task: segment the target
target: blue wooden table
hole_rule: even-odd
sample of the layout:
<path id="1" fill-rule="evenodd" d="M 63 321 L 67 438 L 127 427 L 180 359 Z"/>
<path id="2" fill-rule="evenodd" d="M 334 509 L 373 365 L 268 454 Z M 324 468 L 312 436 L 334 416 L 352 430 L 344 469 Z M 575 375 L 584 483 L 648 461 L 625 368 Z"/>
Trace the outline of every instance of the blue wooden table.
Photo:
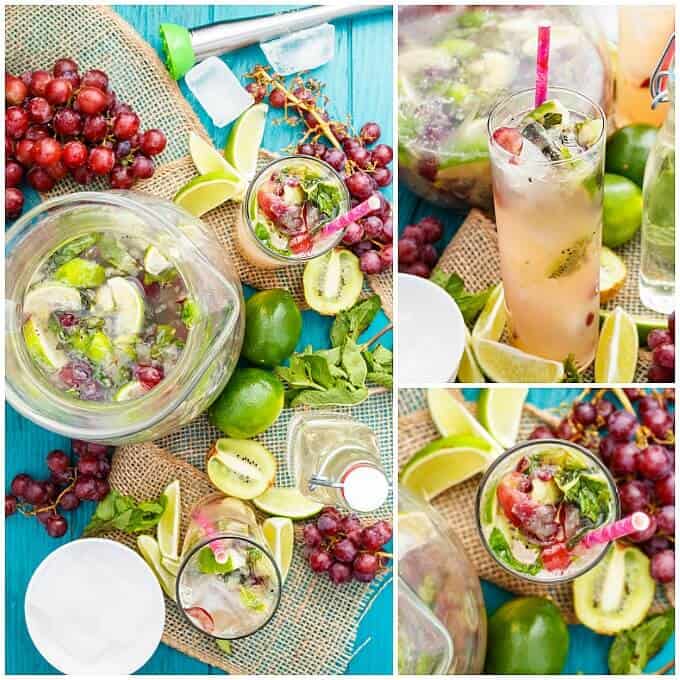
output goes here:
<path id="1" fill-rule="evenodd" d="M 376 14 L 336 21 L 336 52 L 332 62 L 314 71 L 312 75 L 327 84 L 326 92 L 330 98 L 330 113 L 342 119 L 349 113 L 359 126 L 368 121 L 378 121 L 383 131 L 383 140 L 390 144 L 392 137 L 392 22 L 391 9 Z M 28 674 L 55 673 L 54 669 L 39 655 L 28 637 L 23 613 L 24 593 L 32 573 L 45 556 L 61 544 L 79 537 L 92 512 L 93 504 L 89 503 L 74 512 L 68 513 L 69 530 L 62 539 L 51 539 L 37 521 L 15 516 L 6 522 L 6 563 L 5 576 L 6 622 L 5 671 L 10 674 Z M 114 8 L 161 54 L 157 27 L 163 22 L 177 23 L 190 28 L 222 20 L 268 14 L 281 8 L 270 6 L 262 7 L 127 5 Z M 6 441 L 6 486 L 17 473 L 26 472 L 41 478 L 45 476 L 45 455 L 53 448 L 68 448 L 68 440 L 35 426 L 8 406 L 5 411 Z M 357 647 L 369 640 L 351 661 L 347 672 L 357 674 L 390 673 L 392 666 L 392 585 L 382 591 L 362 620 L 357 638 Z M 140 673 L 153 674 L 208 674 L 221 672 L 162 644 Z M 309 311 L 304 313 L 304 327 L 299 349 L 308 344 L 318 347 L 328 346 L 329 320 Z M 258 63 L 265 63 L 264 56 L 257 45 L 226 56 L 225 61 L 239 77 Z M 287 146 L 296 139 L 294 130 L 285 126 L 267 125 L 263 146 L 274 151 Z M 181 81 L 181 90 L 203 122 L 217 148 L 223 148 L 229 128 L 216 129 Z M 368 338 L 388 322 L 382 312 L 365 334 Z M 35 204 L 38 197 L 28 194 L 27 207 Z M 391 333 L 383 337 L 383 343 L 391 347 Z M 281 115 L 270 111 L 270 120 Z"/>

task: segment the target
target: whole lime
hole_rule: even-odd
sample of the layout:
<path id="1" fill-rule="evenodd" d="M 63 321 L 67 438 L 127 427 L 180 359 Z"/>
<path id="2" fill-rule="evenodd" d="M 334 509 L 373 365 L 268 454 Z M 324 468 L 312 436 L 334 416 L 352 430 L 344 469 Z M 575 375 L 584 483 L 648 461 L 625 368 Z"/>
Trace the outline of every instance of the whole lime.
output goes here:
<path id="1" fill-rule="evenodd" d="M 231 437 L 245 439 L 253 437 L 265 431 L 276 421 L 284 405 L 284 387 L 278 378 L 270 372 L 257 368 L 240 368 L 235 371 L 228 384 L 209 410 L 209 420 L 218 428 Z"/>
<path id="2" fill-rule="evenodd" d="M 569 640 L 568 630 L 559 610 L 551 601 L 538 597 L 521 597 L 510 601 L 503 605 L 490 617 L 488 625 L 488 636 L 485 672 L 492 674 L 539 675 L 557 674 L 561 672 L 567 659 Z"/>
<path id="3" fill-rule="evenodd" d="M 255 293 L 246 303 L 246 327 L 242 353 L 253 365 L 274 367 L 279 365 L 292 354 L 300 338 L 302 330 L 302 315 L 289 291 L 281 289 L 272 289 Z"/>
<path id="4" fill-rule="evenodd" d="M 642 218 L 642 192 L 639 187 L 628 178 L 613 174 L 605 174 L 604 183 L 602 243 L 611 249 L 622 245 L 632 239 L 640 227 Z"/>
<path id="5" fill-rule="evenodd" d="M 648 157 L 657 135 L 657 128 L 647 124 L 634 124 L 618 129 L 610 138 L 607 143 L 606 154 L 606 172 L 627 177 L 641 187 L 643 181 L 645 165 Z"/>

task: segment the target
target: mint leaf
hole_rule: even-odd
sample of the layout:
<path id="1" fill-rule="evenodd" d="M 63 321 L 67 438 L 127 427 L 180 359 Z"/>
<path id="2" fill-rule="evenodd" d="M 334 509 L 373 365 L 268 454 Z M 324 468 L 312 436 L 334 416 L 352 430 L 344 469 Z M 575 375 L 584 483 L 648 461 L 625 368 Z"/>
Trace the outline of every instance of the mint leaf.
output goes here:
<path id="1" fill-rule="evenodd" d="M 203 573 L 210 574 L 227 574 L 233 571 L 233 565 L 231 555 L 224 564 L 218 563 L 211 548 L 207 546 L 199 551 L 197 562 L 198 569 Z"/>
<path id="2" fill-rule="evenodd" d="M 65 244 L 53 254 L 51 259 L 55 266 L 59 266 L 79 255 L 86 250 L 94 245 L 97 241 L 98 235 L 90 233 L 75 238 L 69 241 Z"/>
<path id="3" fill-rule="evenodd" d="M 187 328 L 190 328 L 196 324 L 200 317 L 200 309 L 197 303 L 192 298 L 188 298 L 182 303 L 181 319 Z"/>
<path id="4" fill-rule="evenodd" d="M 349 379 L 350 383 L 356 387 L 362 387 L 365 383 L 367 375 L 367 369 L 366 362 L 363 357 L 361 352 L 356 344 L 353 340 L 348 339 L 343 346 L 341 363 Z"/>
<path id="5" fill-rule="evenodd" d="M 602 520 L 607 515 L 611 498 L 608 486 L 604 481 L 595 478 L 578 470 L 561 470 L 555 474 L 554 478 L 557 485 L 564 494 L 564 499 L 573 503 L 579 507 L 581 514 L 595 524 Z"/>
<path id="6" fill-rule="evenodd" d="M 355 405 L 360 403 L 368 397 L 368 391 L 366 387 L 361 387 L 355 390 L 347 381 L 338 381 L 337 385 L 325 391 L 303 390 L 297 393 L 292 399 L 290 403 L 291 406 L 307 405 L 312 407 L 327 406 Z"/>
<path id="7" fill-rule="evenodd" d="M 348 310 L 342 311 L 336 316 L 331 329 L 330 334 L 331 343 L 333 347 L 341 346 L 347 338 L 357 341 L 359 337 L 368 327 L 374 319 L 381 307 L 380 297 L 375 294 L 367 298 L 358 302 Z"/>
<path id="8" fill-rule="evenodd" d="M 608 662 L 610 673 L 614 675 L 629 674 L 642 674 L 646 665 L 661 649 L 673 633 L 675 610 L 671 608 L 663 613 L 649 617 L 639 625 L 629 630 L 623 631 L 616 636 L 610 648 Z"/>
<path id="9" fill-rule="evenodd" d="M 462 314 L 466 324 L 471 325 L 482 310 L 495 286 L 491 286 L 481 291 L 473 293 L 466 290 L 463 279 L 456 273 L 448 275 L 437 267 L 430 276 L 430 280 L 444 289 L 456 302 Z"/>
<path id="10" fill-rule="evenodd" d="M 340 187 L 334 183 L 326 182 L 318 178 L 305 178 L 301 180 L 300 186 L 305 193 L 307 200 L 313 204 L 328 218 L 332 218 L 337 214 L 341 200 Z"/>
<path id="11" fill-rule="evenodd" d="M 165 509 L 166 500 L 163 495 L 156 501 L 143 501 L 138 503 L 130 496 L 124 496 L 113 489 L 97 506 L 90 521 L 84 530 L 83 535 L 90 536 L 115 529 L 128 533 L 139 533 L 155 527 L 158 523 Z"/>
<path id="12" fill-rule="evenodd" d="M 569 354 L 567 358 L 563 361 L 565 375 L 564 382 L 575 383 L 583 383 L 583 378 L 577 367 L 574 354 Z"/>
<path id="13" fill-rule="evenodd" d="M 239 593 L 241 601 L 247 608 L 260 612 L 265 610 L 265 604 L 253 591 L 245 586 L 241 586 Z"/>
<path id="14" fill-rule="evenodd" d="M 512 553 L 509 545 L 504 535 L 498 528 L 494 528 L 489 538 L 489 545 L 493 553 L 504 563 L 510 566 L 517 571 L 531 575 L 534 575 L 540 571 L 542 567 L 540 558 L 533 564 L 525 564 L 516 559 Z"/>

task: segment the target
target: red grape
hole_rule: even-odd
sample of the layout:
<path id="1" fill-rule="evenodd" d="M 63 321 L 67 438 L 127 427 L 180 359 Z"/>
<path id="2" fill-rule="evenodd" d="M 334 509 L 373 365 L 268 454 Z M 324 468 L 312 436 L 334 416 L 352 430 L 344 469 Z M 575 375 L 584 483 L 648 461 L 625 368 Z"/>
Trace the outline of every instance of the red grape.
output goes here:
<path id="1" fill-rule="evenodd" d="M 347 159 L 344 153 L 338 149 L 332 148 L 324 152 L 323 160 L 336 170 L 336 171 L 341 172 L 344 168 Z"/>
<path id="2" fill-rule="evenodd" d="M 651 501 L 651 495 L 648 486 L 637 480 L 632 480 L 625 483 L 619 487 L 619 494 L 623 510 L 627 514 L 637 511 L 643 511 L 648 507 Z"/>
<path id="3" fill-rule="evenodd" d="M 31 187 L 40 192 L 46 192 L 51 190 L 54 186 L 54 181 L 45 168 L 35 167 L 30 169 L 27 175 L 27 181 Z"/>
<path id="4" fill-rule="evenodd" d="M 338 531 L 339 525 L 338 520 L 328 512 L 323 512 L 317 521 L 317 527 L 322 536 L 327 537 L 336 535 Z"/>
<path id="5" fill-rule="evenodd" d="M 425 234 L 421 227 L 417 225 L 407 225 L 404 229 L 402 233 L 402 239 L 410 239 L 420 246 L 425 242 Z"/>
<path id="6" fill-rule="evenodd" d="M 72 169 L 82 166 L 87 162 L 88 154 L 87 147 L 82 142 L 73 140 L 66 143 L 63 148 L 62 153 L 62 161 L 67 168 Z"/>
<path id="7" fill-rule="evenodd" d="M 76 100 L 79 110 L 88 115 L 95 115 L 103 112 L 107 106 L 107 98 L 104 92 L 97 88 L 91 86 L 81 87 L 76 97 Z"/>
<path id="8" fill-rule="evenodd" d="M 44 97 L 48 83 L 51 81 L 52 77 L 46 70 L 37 70 L 32 72 L 30 86 L 30 91 L 33 96 Z"/>
<path id="9" fill-rule="evenodd" d="M 634 433 L 637 423 L 637 419 L 635 415 L 625 410 L 619 410 L 611 414 L 607 421 L 607 427 L 610 435 L 618 441 L 628 441 Z"/>
<path id="10" fill-rule="evenodd" d="M 115 163 L 115 156 L 112 150 L 102 146 L 101 146 L 90 149 L 88 161 L 88 168 L 97 175 L 106 175 L 110 173 Z"/>
<path id="11" fill-rule="evenodd" d="M 136 113 L 121 112 L 116 115 L 113 122 L 113 133 L 116 138 L 120 140 L 129 140 L 137 133 L 140 124 L 140 120 Z"/>
<path id="12" fill-rule="evenodd" d="M 166 145 L 166 138 L 163 132 L 157 129 L 146 130 L 141 138 L 140 147 L 146 156 L 154 156 L 160 154 L 164 149 Z"/>
<path id="13" fill-rule="evenodd" d="M 360 169 L 367 169 L 370 162 L 370 152 L 362 146 L 354 146 L 347 153 L 347 158 L 356 164 Z"/>
<path id="14" fill-rule="evenodd" d="M 85 118 L 82 131 L 83 136 L 86 141 L 93 143 L 98 143 L 104 140 L 108 132 L 108 125 L 104 116 L 100 114 L 96 115 L 88 116 Z"/>
<path id="15" fill-rule="evenodd" d="M 670 547 L 670 542 L 667 538 L 657 534 L 644 543 L 641 547 L 645 553 L 650 557 L 657 553 Z"/>
<path id="16" fill-rule="evenodd" d="M 596 404 L 596 409 L 598 418 L 600 418 L 605 422 L 614 411 L 614 405 L 609 401 L 605 399 L 599 399 Z"/>
<path id="17" fill-rule="evenodd" d="M 670 343 L 665 343 L 654 348 L 653 353 L 653 358 L 654 362 L 666 369 L 674 369 L 674 345 Z"/>
<path id="18" fill-rule="evenodd" d="M 45 92 L 45 97 L 48 102 L 53 105 L 63 105 L 67 103 L 73 91 L 73 86 L 69 80 L 61 78 L 55 78 L 48 83 Z"/>
<path id="19" fill-rule="evenodd" d="M 494 131 L 492 135 L 494 142 L 513 155 L 517 155 L 522 151 L 523 140 L 522 136 L 517 128 L 511 127 L 499 127 Z"/>
<path id="20" fill-rule="evenodd" d="M 54 130 L 58 135 L 67 136 L 74 136 L 80 134 L 83 128 L 82 118 L 79 113 L 69 108 L 65 108 L 58 111 L 55 115 L 53 121 Z"/>
<path id="21" fill-rule="evenodd" d="M 672 471 L 666 478 L 656 481 L 654 485 L 656 495 L 662 505 L 673 505 L 675 499 L 674 478 L 674 474 Z"/>
<path id="22" fill-rule="evenodd" d="M 24 101 L 28 93 L 28 88 L 21 79 L 6 72 L 5 77 L 5 95 L 6 103 L 12 106 L 20 106 Z"/>
<path id="23" fill-rule="evenodd" d="M 340 562 L 334 562 L 328 570 L 330 580 L 336 585 L 348 582 L 352 579 L 352 570 L 348 565 Z"/>
<path id="24" fill-rule="evenodd" d="M 24 473 L 20 473 L 13 478 L 10 487 L 11 494 L 15 496 L 20 499 L 24 499 L 27 486 L 33 480 L 28 474 Z"/>
<path id="25" fill-rule="evenodd" d="M 673 581 L 675 577 L 675 568 L 674 551 L 667 549 L 654 554 L 651 559 L 650 571 L 653 579 L 660 583 L 668 583 Z"/>
<path id="26" fill-rule="evenodd" d="M 58 538 L 64 535 L 67 530 L 67 523 L 64 517 L 58 514 L 54 514 L 48 518 L 46 525 L 47 532 L 50 537 Z"/>
<path id="27" fill-rule="evenodd" d="M 339 540 L 333 547 L 332 552 L 334 558 L 341 562 L 352 563 L 357 554 L 357 549 L 353 542 L 347 538 Z"/>
<path id="28" fill-rule="evenodd" d="M 360 259 L 360 268 L 365 274 L 372 275 L 379 274 L 382 270 L 382 261 L 379 255 L 376 251 L 372 250 L 361 254 Z"/>
<path id="29" fill-rule="evenodd" d="M 151 177 L 154 173 L 154 164 L 151 159 L 143 155 L 140 154 L 135 157 L 131 166 L 130 166 L 134 175 L 138 179 L 146 179 Z"/>
<path id="30" fill-rule="evenodd" d="M 370 176 L 359 170 L 358 170 L 347 177 L 346 182 L 347 187 L 352 195 L 361 200 L 366 200 L 373 194 L 373 186 Z"/>
<path id="31" fill-rule="evenodd" d="M 94 173 L 90 171 L 87 165 L 82 165 L 71 170 L 71 174 L 74 180 L 78 183 L 82 185 L 87 185 L 91 183 L 94 179 Z"/>
<path id="32" fill-rule="evenodd" d="M 619 442 L 615 448 L 612 456 L 610 465 L 611 469 L 614 474 L 623 476 L 633 474 L 637 466 L 637 458 L 639 454 L 639 448 L 632 442 Z"/>
<path id="33" fill-rule="evenodd" d="M 392 245 L 387 245 L 379 251 L 380 258 L 384 269 L 391 269 L 393 262 L 393 249 Z"/>
<path id="34" fill-rule="evenodd" d="M 310 523 L 306 525 L 303 530 L 303 536 L 305 544 L 306 545 L 312 548 L 319 546 L 321 544 L 322 538 L 321 534 L 315 525 Z"/>
<path id="35" fill-rule="evenodd" d="M 380 126 L 374 122 L 370 122 L 363 125 L 360 131 L 360 135 L 362 140 L 366 143 L 371 144 L 378 140 L 380 136 L 381 132 Z"/>
<path id="36" fill-rule="evenodd" d="M 665 505 L 660 510 L 656 516 L 657 520 L 657 527 L 659 532 L 673 538 L 675 530 L 675 519 L 674 515 L 675 511 L 674 505 Z"/>
<path id="37" fill-rule="evenodd" d="M 651 444 L 641 451 L 637 458 L 637 470 L 639 474 L 648 479 L 654 481 L 666 477 L 672 469 L 671 463 L 665 449 L 661 446 Z"/>
<path id="38" fill-rule="evenodd" d="M 332 558 L 328 552 L 320 548 L 316 548 L 309 554 L 309 563 L 312 570 L 319 573 L 328 570 L 332 563 Z"/>
<path id="39" fill-rule="evenodd" d="M 393 151 L 391 147 L 385 144 L 377 144 L 371 152 L 371 161 L 378 167 L 384 167 L 393 161 Z"/>
<path id="40" fill-rule="evenodd" d="M 64 473 L 70 466 L 70 461 L 68 456 L 63 450 L 55 449 L 48 454 L 46 460 L 48 469 L 53 472 Z"/>
<path id="41" fill-rule="evenodd" d="M 385 187 L 389 185 L 392 181 L 392 172 L 388 168 L 378 167 L 373 171 L 373 177 L 378 187 Z"/>
<path id="42" fill-rule="evenodd" d="M 26 484 L 23 496 L 27 502 L 35 506 L 40 506 L 44 504 L 49 500 L 47 492 L 42 483 L 36 480 L 31 479 Z"/>
<path id="43" fill-rule="evenodd" d="M 106 73 L 98 69 L 91 69 L 84 74 L 82 78 L 82 85 L 85 87 L 94 87 L 106 93 L 109 84 L 109 80 Z"/>
<path id="44" fill-rule="evenodd" d="M 419 222 L 418 225 L 422 232 L 424 241 L 428 243 L 435 243 L 443 236 L 443 225 L 441 221 L 434 217 L 430 216 L 422 218 Z"/>
<path id="45" fill-rule="evenodd" d="M 375 555 L 368 553 L 360 553 L 353 562 L 353 574 L 356 579 L 360 581 L 368 581 L 372 580 L 377 572 L 379 565 L 379 560 Z"/>
<path id="46" fill-rule="evenodd" d="M 650 350 L 654 350 L 658 346 L 665 344 L 673 344 L 673 337 L 670 331 L 662 329 L 652 329 L 647 336 L 647 344 Z"/>
<path id="47" fill-rule="evenodd" d="M 589 426 L 595 423 L 597 416 L 596 408 L 590 403 L 586 402 L 582 402 L 576 404 L 573 408 L 573 416 L 575 421 L 585 427 Z"/>
<path id="48" fill-rule="evenodd" d="M 50 166 L 57 162 L 61 159 L 62 149 L 61 145 L 56 139 L 49 137 L 45 137 L 35 142 L 32 152 L 33 162 L 37 165 L 43 168 Z"/>
<path id="49" fill-rule="evenodd" d="M 262 101 L 266 93 L 266 87 L 255 82 L 251 82 L 245 86 L 245 90 L 249 92 L 253 98 L 255 103 L 258 103 Z"/>
<path id="50" fill-rule="evenodd" d="M 73 491 L 68 491 L 62 495 L 59 504 L 60 509 L 68 511 L 76 509 L 80 505 L 80 501 L 76 495 Z"/>
<path id="51" fill-rule="evenodd" d="M 627 539 L 633 542 L 638 543 L 642 543 L 648 540 L 653 537 L 657 530 L 657 521 L 655 516 L 651 515 L 649 517 L 650 521 L 649 525 L 646 529 L 632 533 L 627 536 Z"/>
<path id="52" fill-rule="evenodd" d="M 402 272 L 424 278 L 429 278 L 431 271 L 429 267 L 425 263 L 421 262 L 417 262 L 406 266 L 400 269 Z"/>
<path id="53" fill-rule="evenodd" d="M 346 245 L 354 245 L 360 242 L 364 237 L 364 228 L 360 224 L 356 222 L 351 222 L 346 228 L 344 233 L 342 242 Z"/>
<path id="54" fill-rule="evenodd" d="M 380 520 L 373 525 L 373 528 L 378 531 L 381 536 L 382 540 L 382 545 L 384 545 L 390 541 L 392 537 L 392 529 L 389 523 L 384 520 Z"/>
<path id="55" fill-rule="evenodd" d="M 269 95 L 269 101 L 270 105 L 274 108 L 283 108 L 285 104 L 286 100 L 286 96 L 284 92 L 278 88 L 273 88 Z"/>
<path id="56" fill-rule="evenodd" d="M 421 253 L 421 259 L 428 267 L 432 268 L 436 263 L 439 257 L 436 248 L 431 243 L 427 243 L 422 246 Z"/>
<path id="57" fill-rule="evenodd" d="M 22 165 L 13 160 L 6 160 L 5 165 L 5 187 L 15 187 L 19 185 L 23 178 L 24 171 Z"/>
<path id="58" fill-rule="evenodd" d="M 122 165 L 114 165 L 111 171 L 110 182 L 111 187 L 117 189 L 130 189 L 135 183 L 136 179 L 132 170 L 131 167 Z"/>
<path id="59" fill-rule="evenodd" d="M 419 253 L 418 243 L 411 238 L 401 238 L 398 243 L 398 250 L 399 262 L 405 264 L 412 264 L 418 259 Z"/>
<path id="60" fill-rule="evenodd" d="M 110 491 L 110 486 L 108 482 L 103 479 L 97 478 L 95 481 L 95 492 L 93 495 L 92 500 L 96 501 L 100 501 L 106 498 Z"/>
<path id="61" fill-rule="evenodd" d="M 642 417 L 643 423 L 652 433 L 657 439 L 664 440 L 669 433 L 670 433 L 673 422 L 671 417 L 662 409 L 658 408 L 644 413 Z"/>
<path id="62" fill-rule="evenodd" d="M 549 427 L 545 425 L 538 426 L 530 433 L 529 438 L 530 440 L 541 439 L 547 439 L 554 438 L 555 435 Z"/>
<path id="63" fill-rule="evenodd" d="M 6 135 L 15 139 L 19 139 L 24 136 L 28 128 L 29 120 L 29 115 L 24 109 L 17 106 L 13 106 L 6 109 L 5 118 L 5 127 Z"/>
<path id="64" fill-rule="evenodd" d="M 76 62 L 72 59 L 68 58 L 61 58 L 54 63 L 53 70 L 53 75 L 58 78 L 67 72 L 78 72 L 78 66 Z"/>
<path id="65" fill-rule="evenodd" d="M 7 494 L 6 493 L 5 500 L 5 517 L 11 516 L 16 512 L 17 508 L 17 497 Z"/>
<path id="66" fill-rule="evenodd" d="M 73 491 L 78 499 L 82 501 L 85 500 L 92 500 L 96 494 L 96 480 L 90 476 L 81 476 L 76 480 Z"/>
<path id="67" fill-rule="evenodd" d="M 57 182 L 65 177 L 68 173 L 68 171 L 61 160 L 51 165 L 46 167 L 46 169 L 51 178 Z"/>
<path id="68" fill-rule="evenodd" d="M 651 383 L 661 383 L 672 382 L 674 378 L 674 369 L 669 369 L 652 362 L 648 371 L 648 381 Z"/>

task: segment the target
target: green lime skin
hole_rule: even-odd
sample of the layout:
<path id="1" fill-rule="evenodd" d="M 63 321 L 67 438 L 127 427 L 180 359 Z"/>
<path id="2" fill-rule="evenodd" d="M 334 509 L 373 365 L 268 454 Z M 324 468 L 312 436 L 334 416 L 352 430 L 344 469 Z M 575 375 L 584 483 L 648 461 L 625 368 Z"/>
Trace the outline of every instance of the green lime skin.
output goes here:
<path id="1" fill-rule="evenodd" d="M 284 387 L 278 378 L 270 372 L 257 368 L 239 368 L 234 373 L 224 390 L 210 408 L 208 413 L 210 422 L 230 437 L 241 439 L 249 439 L 267 430 L 277 419 L 283 409 L 284 401 Z"/>
<path id="2" fill-rule="evenodd" d="M 488 624 L 488 639 L 485 672 L 492 674 L 535 675 L 560 674 L 566 662 L 569 644 L 569 635 L 567 627 L 558 608 L 549 600 L 538 597 L 520 597 L 512 600 L 501 606 L 490 618 Z"/>
<path id="3" fill-rule="evenodd" d="M 301 336 L 302 328 L 302 315 L 289 291 L 281 289 L 273 289 L 255 293 L 246 303 L 246 327 L 242 355 L 256 366 L 274 367 L 279 365 L 292 354 Z"/>
<path id="4" fill-rule="evenodd" d="M 657 136 L 657 128 L 647 124 L 633 124 L 617 130 L 608 141 L 606 151 L 606 172 L 624 176 L 636 183 L 640 188 L 642 186 L 646 161 Z"/>
<path id="5" fill-rule="evenodd" d="M 606 173 L 604 181 L 603 218 L 602 243 L 609 248 L 615 248 L 626 243 L 634 237 L 641 225 L 643 200 L 642 191 L 634 182 L 623 176 Z"/>

